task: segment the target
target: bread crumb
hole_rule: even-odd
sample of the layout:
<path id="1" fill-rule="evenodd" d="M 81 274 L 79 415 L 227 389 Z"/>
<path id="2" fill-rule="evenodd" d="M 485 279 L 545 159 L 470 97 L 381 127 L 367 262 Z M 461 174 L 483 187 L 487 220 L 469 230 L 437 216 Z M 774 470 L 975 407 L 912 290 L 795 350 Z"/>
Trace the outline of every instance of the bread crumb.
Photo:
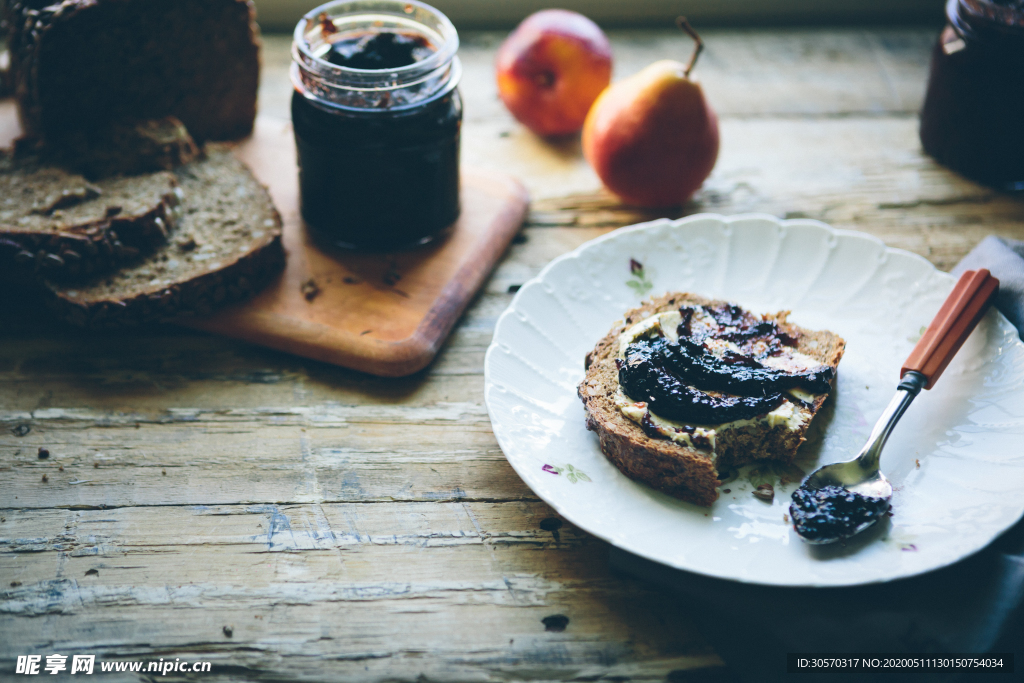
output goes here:
<path id="1" fill-rule="evenodd" d="M 300 290 L 307 301 L 310 302 L 320 294 L 321 290 L 314 279 L 310 278 L 300 286 Z"/>
<path id="2" fill-rule="evenodd" d="M 757 498 L 766 502 L 772 502 L 774 498 L 774 487 L 770 484 L 761 484 L 751 493 Z"/>

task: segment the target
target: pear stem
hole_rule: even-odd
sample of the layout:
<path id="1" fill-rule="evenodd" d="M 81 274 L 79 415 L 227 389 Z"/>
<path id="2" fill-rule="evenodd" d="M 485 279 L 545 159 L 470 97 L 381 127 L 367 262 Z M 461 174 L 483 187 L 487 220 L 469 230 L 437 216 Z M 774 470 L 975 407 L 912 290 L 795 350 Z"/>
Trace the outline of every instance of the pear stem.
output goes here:
<path id="1" fill-rule="evenodd" d="M 685 16 L 679 16 L 676 20 L 676 24 L 678 28 L 688 34 L 695 42 L 695 47 L 684 72 L 684 76 L 688 78 L 697 61 L 698 58 L 704 47 L 704 43 L 697 32 L 692 27 Z"/>

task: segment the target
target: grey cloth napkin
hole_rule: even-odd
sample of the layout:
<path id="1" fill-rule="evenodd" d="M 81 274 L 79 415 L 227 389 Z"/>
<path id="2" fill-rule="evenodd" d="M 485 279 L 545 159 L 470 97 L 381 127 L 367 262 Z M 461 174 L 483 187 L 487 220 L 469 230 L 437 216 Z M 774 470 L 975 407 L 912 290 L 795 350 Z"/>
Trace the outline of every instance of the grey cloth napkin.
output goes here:
<path id="1" fill-rule="evenodd" d="M 950 272 L 957 277 L 965 271 L 986 268 L 1001 282 L 996 301 L 996 306 L 1018 330 L 1024 339 L 1024 241 L 1006 239 L 988 235 Z"/>
<path id="2" fill-rule="evenodd" d="M 1015 652 L 1016 658 L 1024 655 L 1024 523 L 1018 523 L 984 550 L 949 567 L 920 576 L 883 584 L 843 588 L 783 588 L 741 584 L 669 568 L 612 547 L 608 555 L 612 570 L 643 581 L 676 596 L 682 610 L 728 666 L 721 683 L 765 683 L 775 681 L 839 683 L 847 681 L 927 681 L 931 683 L 965 683 L 978 680 L 978 672 L 965 671 L 944 673 L 820 671 L 787 674 L 787 653 L 896 653 L 926 655 Z M 983 674 L 982 681 L 1019 681 L 1022 663 L 1015 662 L 1016 674 Z"/>
<path id="3" fill-rule="evenodd" d="M 885 584 L 843 588 L 781 588 L 746 585 L 672 569 L 611 547 L 609 562 L 614 570 L 657 586 L 673 595 L 729 667 L 720 680 L 738 683 L 776 681 L 907 681 L 954 682 L 1021 680 L 1024 660 L 1015 663 L 1015 674 L 989 674 L 967 671 L 929 674 L 827 671 L 787 674 L 787 653 L 856 653 L 953 654 L 1011 652 L 1024 659 L 1024 521 L 1019 522 L 982 551 L 951 566 L 922 575 Z M 983 240 L 954 269 L 955 276 L 970 269 L 986 268 L 1001 281 L 996 304 L 1024 337 L 1024 242 L 990 237 Z"/>

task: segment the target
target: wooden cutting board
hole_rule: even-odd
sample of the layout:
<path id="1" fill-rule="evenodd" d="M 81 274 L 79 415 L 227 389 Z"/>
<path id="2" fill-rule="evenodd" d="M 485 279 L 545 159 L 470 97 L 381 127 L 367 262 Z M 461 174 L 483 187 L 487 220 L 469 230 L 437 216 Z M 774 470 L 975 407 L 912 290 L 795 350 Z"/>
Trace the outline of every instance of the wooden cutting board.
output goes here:
<path id="1" fill-rule="evenodd" d="M 337 250 L 328 253 L 310 241 L 299 214 L 295 150 L 290 122 L 259 117 L 253 136 L 238 146 L 237 154 L 267 187 L 283 218 L 287 266 L 282 276 L 256 298 L 207 318 L 188 322 L 190 326 L 377 375 L 402 376 L 416 372 L 430 363 L 473 295 L 479 289 L 521 225 L 529 203 L 524 187 L 510 176 L 464 168 L 462 174 L 462 214 L 445 240 L 414 250 L 389 253 L 368 253 Z M 319 292 L 308 299 L 306 283 L 312 281 Z"/>
<path id="2" fill-rule="evenodd" d="M 336 250 L 328 252 L 311 243 L 299 214 L 295 150 L 290 121 L 258 117 L 253 135 L 238 146 L 236 153 L 267 187 L 283 218 L 287 264 L 283 275 L 255 298 L 204 319 L 190 319 L 185 325 L 381 376 L 404 376 L 428 366 L 473 295 L 480 288 L 522 223 L 529 203 L 525 188 L 511 176 L 462 168 L 462 213 L 446 239 L 419 249 L 392 253 L 371 253 Z M 8 146 L 19 133 L 12 100 L 0 102 L 0 146 Z"/>

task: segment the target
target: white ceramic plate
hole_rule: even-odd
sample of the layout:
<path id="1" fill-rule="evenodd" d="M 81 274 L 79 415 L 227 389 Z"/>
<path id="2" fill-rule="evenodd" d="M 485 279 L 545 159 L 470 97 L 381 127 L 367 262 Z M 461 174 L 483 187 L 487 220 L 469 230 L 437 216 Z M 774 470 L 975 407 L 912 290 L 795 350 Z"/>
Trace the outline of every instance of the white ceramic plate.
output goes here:
<path id="1" fill-rule="evenodd" d="M 775 478 L 776 498 L 770 505 L 750 493 L 766 474 L 748 473 L 722 487 L 728 489 L 710 509 L 683 503 L 623 476 L 601 453 L 596 436 L 585 429 L 583 406 L 576 394 L 585 355 L 623 314 L 648 296 L 679 290 L 733 301 L 756 313 L 792 309 L 791 321 L 812 329 L 829 329 L 848 340 L 833 396 L 816 418 L 797 462 L 805 470 L 854 457 L 895 389 L 902 363 L 952 287 L 953 279 L 917 255 L 889 248 L 865 234 L 836 230 L 815 221 L 780 221 L 772 217 L 698 215 L 672 222 L 664 220 L 617 230 L 557 259 L 523 287 L 500 318 L 485 360 L 485 396 L 495 435 L 509 462 L 533 491 L 575 525 L 632 553 L 681 569 L 749 583 L 794 586 L 842 586 L 886 581 L 939 568 L 980 550 L 1024 514 L 1024 347 L 1008 320 L 992 309 L 932 390 L 921 393 L 890 437 L 881 465 L 894 484 L 893 516 L 842 546 L 809 546 L 801 541 L 784 517 L 797 482 L 781 485 Z M 643 266 L 642 273 L 631 273 L 631 258 Z"/>

